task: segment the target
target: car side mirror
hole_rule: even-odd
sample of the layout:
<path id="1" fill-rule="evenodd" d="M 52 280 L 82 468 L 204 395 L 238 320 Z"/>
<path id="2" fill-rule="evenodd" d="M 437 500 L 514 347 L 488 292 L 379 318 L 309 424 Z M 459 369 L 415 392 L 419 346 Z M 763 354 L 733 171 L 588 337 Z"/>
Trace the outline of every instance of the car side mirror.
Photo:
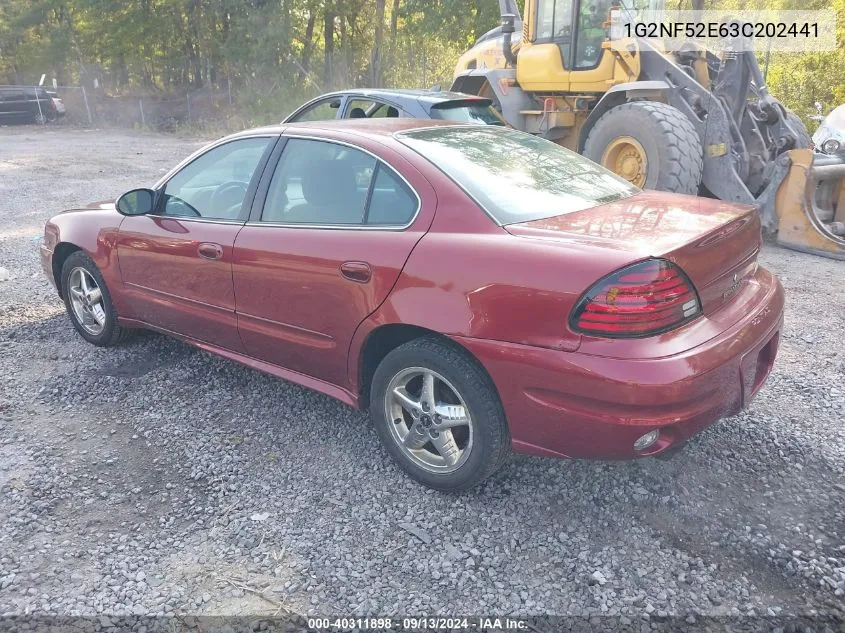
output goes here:
<path id="1" fill-rule="evenodd" d="M 116 202 L 116 208 L 119 213 L 128 216 L 134 216 L 152 213 L 154 204 L 155 193 L 152 189 L 140 188 L 125 192 Z"/>

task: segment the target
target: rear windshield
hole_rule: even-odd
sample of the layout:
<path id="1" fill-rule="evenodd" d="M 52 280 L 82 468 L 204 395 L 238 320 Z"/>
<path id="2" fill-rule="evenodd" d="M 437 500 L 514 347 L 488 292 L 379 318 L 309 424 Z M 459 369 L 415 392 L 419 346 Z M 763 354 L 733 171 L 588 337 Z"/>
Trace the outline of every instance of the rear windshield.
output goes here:
<path id="1" fill-rule="evenodd" d="M 474 100 L 470 102 L 464 101 L 449 101 L 433 105 L 429 113 L 431 118 L 487 125 L 505 126 L 506 122 L 491 105 L 489 100 Z"/>
<path id="2" fill-rule="evenodd" d="M 472 126 L 434 127 L 395 134 L 396 138 L 420 154 L 442 170 L 476 200 L 496 222 L 502 225 L 542 219 L 574 212 L 634 195 L 640 190 L 601 166 L 548 140 L 507 128 Z"/>

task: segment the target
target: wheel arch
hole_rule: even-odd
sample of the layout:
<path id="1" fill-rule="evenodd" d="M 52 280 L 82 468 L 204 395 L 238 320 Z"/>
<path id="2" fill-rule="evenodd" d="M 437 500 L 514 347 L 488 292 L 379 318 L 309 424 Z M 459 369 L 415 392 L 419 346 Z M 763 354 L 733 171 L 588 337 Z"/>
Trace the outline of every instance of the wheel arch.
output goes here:
<path id="1" fill-rule="evenodd" d="M 75 252 L 84 250 L 77 245 L 70 242 L 60 242 L 54 249 L 51 264 L 54 282 L 60 298 L 65 299 L 62 281 L 62 271 L 64 264 L 68 257 Z"/>
<path id="2" fill-rule="evenodd" d="M 369 405 L 369 386 L 376 369 L 386 355 L 399 346 L 416 339 L 428 336 L 443 336 L 435 331 L 421 326 L 399 323 L 388 323 L 375 326 L 366 336 L 361 346 L 353 365 L 357 370 L 357 375 L 354 379 L 360 408 L 365 410 Z"/>
<path id="3" fill-rule="evenodd" d="M 425 327 L 417 325 L 400 323 L 387 323 L 375 326 L 366 336 L 361 346 L 354 365 L 357 369 L 356 384 L 359 408 L 366 410 L 369 406 L 369 387 L 376 369 L 383 359 L 392 351 L 398 347 L 413 340 L 428 337 L 434 337 L 460 350 L 475 362 L 482 370 L 486 374 L 498 395 L 498 389 L 485 366 L 471 351 L 451 337 Z"/>
<path id="4" fill-rule="evenodd" d="M 534 97 L 529 93 L 521 89 L 516 82 L 516 70 L 512 68 L 503 69 L 477 68 L 463 72 L 454 79 L 451 90 L 469 94 L 480 95 L 482 90 L 485 86 L 489 87 L 498 106 L 501 110 L 501 114 L 510 125 L 521 130 L 525 130 L 525 117 L 522 113 L 523 110 L 531 110 L 537 107 Z"/>
<path id="5" fill-rule="evenodd" d="M 642 99 L 656 101 L 666 101 L 671 88 L 669 84 L 663 81 L 655 80 L 647 80 L 618 84 L 610 88 L 601 98 L 590 112 L 584 124 L 579 132 L 578 146 L 578 153 L 583 152 L 587 137 L 601 116 L 614 107 L 635 99 Z"/>
<path id="6" fill-rule="evenodd" d="M 43 246 L 48 249 L 52 249 L 50 272 L 54 273 L 54 281 L 61 297 L 61 268 L 66 260 L 73 252 L 80 251 L 84 252 L 98 268 L 108 286 L 117 310 L 122 316 L 129 316 L 130 311 L 124 304 L 120 291 L 122 283 L 117 258 L 118 231 L 124 217 L 111 208 L 104 207 L 102 203 L 93 203 L 89 207 L 70 210 L 59 214 L 50 219 L 46 226 Z"/>
<path id="7" fill-rule="evenodd" d="M 470 68 L 470 72 L 457 76 L 454 80 L 450 90 L 467 94 L 479 95 L 482 88 L 488 81 L 486 74 L 480 74 L 476 68 Z"/>

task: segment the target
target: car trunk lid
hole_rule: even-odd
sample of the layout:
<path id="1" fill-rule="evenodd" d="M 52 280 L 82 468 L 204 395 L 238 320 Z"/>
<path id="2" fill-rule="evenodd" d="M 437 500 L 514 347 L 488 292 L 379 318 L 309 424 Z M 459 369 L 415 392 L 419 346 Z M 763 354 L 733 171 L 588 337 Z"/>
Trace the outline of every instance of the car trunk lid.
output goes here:
<path id="1" fill-rule="evenodd" d="M 648 257 L 666 258 L 681 267 L 696 287 L 705 313 L 711 313 L 737 293 L 744 280 L 755 273 L 761 240 L 759 215 L 754 207 L 663 192 L 642 192 L 636 195 L 603 205 L 544 219 L 504 226 L 512 235 L 537 239 L 572 241 L 596 247 L 630 252 L 632 261 Z"/>

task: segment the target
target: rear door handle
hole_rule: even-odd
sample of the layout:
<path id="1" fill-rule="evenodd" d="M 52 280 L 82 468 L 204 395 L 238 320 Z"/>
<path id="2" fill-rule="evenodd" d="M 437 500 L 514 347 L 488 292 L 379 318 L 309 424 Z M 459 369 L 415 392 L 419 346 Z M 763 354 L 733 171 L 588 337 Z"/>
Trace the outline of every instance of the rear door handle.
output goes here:
<path id="1" fill-rule="evenodd" d="M 220 244 L 208 242 L 203 242 L 198 245 L 198 253 L 200 257 L 211 260 L 217 260 L 223 258 L 223 248 Z"/>
<path id="2" fill-rule="evenodd" d="M 340 269 L 343 276 L 350 280 L 360 283 L 366 283 L 371 279 L 372 273 L 370 265 L 366 262 L 354 261 L 349 261 L 341 264 Z"/>

